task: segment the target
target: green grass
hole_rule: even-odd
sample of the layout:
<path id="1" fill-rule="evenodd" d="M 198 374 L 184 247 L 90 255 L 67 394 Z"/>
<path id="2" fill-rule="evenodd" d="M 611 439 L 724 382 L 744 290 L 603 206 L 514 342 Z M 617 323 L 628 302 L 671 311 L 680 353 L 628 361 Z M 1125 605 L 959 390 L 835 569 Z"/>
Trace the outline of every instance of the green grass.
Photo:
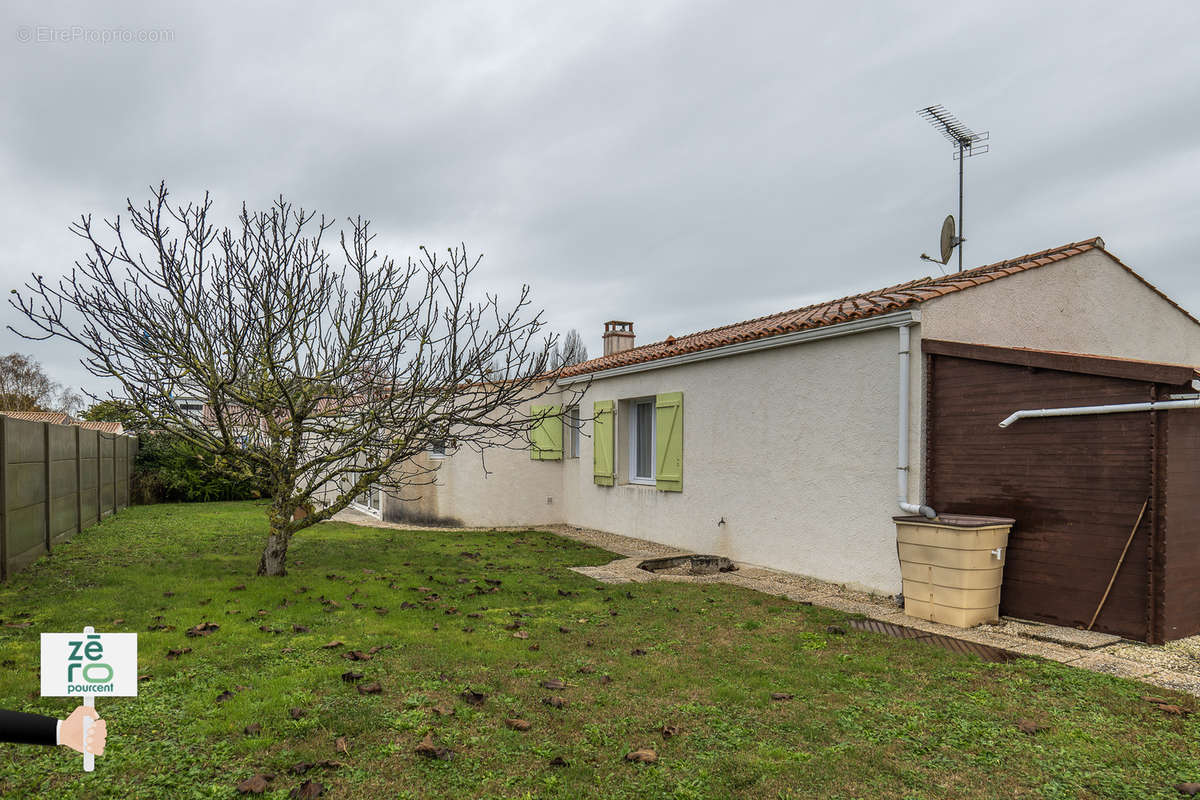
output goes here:
<path id="1" fill-rule="evenodd" d="M 852 631 L 842 637 L 825 631 L 841 615 L 726 585 L 654 584 L 602 586 L 566 568 L 607 562 L 612 554 L 543 533 L 406 532 L 328 524 L 303 532 L 293 545 L 286 579 L 252 577 L 265 528 L 262 506 L 250 502 L 134 507 L 90 530 L 0 587 L 0 618 L 32 627 L 0 626 L 0 707 L 65 716 L 74 704 L 67 698 L 38 698 L 38 633 L 45 631 L 131 631 L 139 634 L 140 696 L 99 701 L 110 730 L 109 748 L 91 775 L 81 774 L 79 757 L 66 749 L 0 745 L 0 797 L 101 798 L 231 798 L 237 782 L 259 772 L 276 774 L 267 796 L 284 797 L 306 778 L 324 783 L 329 798 L 992 798 L 1172 798 L 1178 781 L 1200 780 L 1200 717 L 1167 716 L 1139 698 L 1163 692 L 1132 682 L 1029 659 L 997 666 L 918 643 Z M 429 733 L 455 753 L 450 761 L 423 759 L 413 749 Z M 382 684 L 380 695 L 361 695 L 339 676 L 351 668 Z M 639 746 L 658 750 L 657 765 L 626 764 L 622 755 Z M 295 777 L 291 764 L 324 760 L 341 762 Z M 221 627 L 206 637 L 187 638 L 186 629 L 207 620 Z M 343 652 L 385 646 L 370 661 L 349 662 Z M 471 706 L 458 697 L 467 685 L 488 695 L 481 706 Z M 1018 719 L 1032 719 L 1045 728 L 1031 737 L 1015 728 Z M 528 733 L 505 728 L 507 716 L 531 721 Z M 486 579 L 501 581 L 497 592 L 475 593 Z M 520 613 L 527 640 L 507 630 Z M 552 694 L 567 698 L 562 710 L 541 703 Z M 570 684 L 552 692 L 539 684 L 554 677 Z M 168 661 L 167 649 L 184 647 L 193 651 Z M 680 733 L 664 741 L 661 726 L 677 725 Z M 257 721 L 262 734 L 247 737 L 242 728 Z M 770 692 L 793 693 L 791 701 L 771 701 Z M 298 721 L 287 714 L 294 705 L 307 711 Z M 434 706 L 454 708 L 451 716 L 435 715 Z M 334 638 L 347 647 L 321 649 Z"/>

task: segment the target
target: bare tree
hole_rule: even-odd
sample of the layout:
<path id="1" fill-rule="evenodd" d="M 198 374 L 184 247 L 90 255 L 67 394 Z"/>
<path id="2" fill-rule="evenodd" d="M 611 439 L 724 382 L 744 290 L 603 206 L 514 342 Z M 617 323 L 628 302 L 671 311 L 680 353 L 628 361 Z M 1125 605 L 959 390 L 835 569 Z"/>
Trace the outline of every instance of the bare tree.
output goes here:
<path id="1" fill-rule="evenodd" d="M 17 411 L 58 411 L 69 414 L 75 414 L 83 403 L 79 394 L 51 379 L 40 363 L 30 356 L 17 353 L 0 356 L 0 410 Z"/>
<path id="2" fill-rule="evenodd" d="M 577 329 L 572 328 L 561 339 L 555 353 L 554 366 L 563 367 L 584 362 L 589 358 L 581 335 Z"/>
<path id="3" fill-rule="evenodd" d="M 37 328 L 27 338 L 59 337 L 75 343 L 87 353 L 82 362 L 92 374 L 119 382 L 122 400 L 156 426 L 167 428 L 205 451 L 244 464 L 269 479 L 273 497 L 267 513 L 269 528 L 257 573 L 283 576 L 289 542 L 298 531 L 332 516 L 369 488 L 400 489 L 431 478 L 412 458 L 451 434 L 456 447 L 528 446 L 529 419 L 518 412 L 518 403 L 544 393 L 555 377 L 548 365 L 557 339 L 541 336 L 541 312 L 531 312 L 528 287 L 507 307 L 493 294 L 469 295 L 467 286 L 479 263 L 462 245 L 439 256 L 425 249 L 403 263 L 376 253 L 367 220 L 351 218 L 338 237 L 338 266 L 323 242 L 333 223 L 281 198 L 265 211 L 242 209 L 235 228 L 219 228 L 210 220 L 211 200 L 173 207 L 163 184 L 140 209 L 127 202 L 127 225 L 118 217 L 99 228 L 85 215 L 71 227 L 89 246 L 70 276 L 51 283 L 35 275 L 12 303 Z M 183 396 L 203 399 L 204 414 L 185 413 L 176 401 Z"/>

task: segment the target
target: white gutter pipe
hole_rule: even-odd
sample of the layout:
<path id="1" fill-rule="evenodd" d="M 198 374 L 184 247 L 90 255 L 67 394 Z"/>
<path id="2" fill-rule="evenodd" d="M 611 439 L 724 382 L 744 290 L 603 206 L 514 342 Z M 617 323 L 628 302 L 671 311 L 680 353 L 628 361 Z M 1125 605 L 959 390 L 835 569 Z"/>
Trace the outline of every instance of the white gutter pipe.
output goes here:
<path id="1" fill-rule="evenodd" d="M 899 375 L 898 456 L 897 475 L 898 505 L 904 511 L 911 514 L 920 514 L 932 520 L 938 515 L 930 506 L 908 503 L 909 477 L 910 386 L 911 339 L 909 323 L 899 325 Z"/>
<path id="2" fill-rule="evenodd" d="M 1020 419 L 1027 418 L 1095 415 L 1118 413 L 1155 411 L 1159 410 L 1200 408 L 1200 398 L 1191 399 L 1123 404 L 1027 410 L 1018 410 L 998 424 L 1004 429 Z"/>

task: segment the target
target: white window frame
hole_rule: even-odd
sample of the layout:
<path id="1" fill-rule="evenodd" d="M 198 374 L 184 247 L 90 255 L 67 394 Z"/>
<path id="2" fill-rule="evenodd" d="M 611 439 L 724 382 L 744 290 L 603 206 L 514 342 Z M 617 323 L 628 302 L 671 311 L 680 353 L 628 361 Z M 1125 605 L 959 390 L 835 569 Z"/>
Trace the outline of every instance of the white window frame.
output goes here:
<path id="1" fill-rule="evenodd" d="M 382 501 L 383 493 L 378 484 L 370 484 L 363 493 L 357 496 L 351 501 L 350 505 L 356 509 L 377 518 L 382 518 Z"/>
<path id="2" fill-rule="evenodd" d="M 628 473 L 628 482 L 632 484 L 656 486 L 656 413 L 655 409 L 656 405 L 655 396 L 632 399 L 629 403 L 630 417 L 628 447 L 629 454 Z M 637 459 L 638 453 L 637 430 L 638 410 L 641 405 L 648 405 L 650 409 L 650 422 L 651 428 L 650 445 L 650 476 L 637 476 Z"/>

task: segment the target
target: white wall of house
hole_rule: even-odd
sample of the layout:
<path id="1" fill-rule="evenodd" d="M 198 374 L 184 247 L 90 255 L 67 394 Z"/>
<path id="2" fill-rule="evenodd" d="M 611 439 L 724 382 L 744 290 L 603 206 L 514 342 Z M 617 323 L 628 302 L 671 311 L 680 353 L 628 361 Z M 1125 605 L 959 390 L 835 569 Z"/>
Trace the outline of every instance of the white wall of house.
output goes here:
<path id="1" fill-rule="evenodd" d="M 483 455 L 463 445 L 441 460 L 434 486 L 414 487 L 411 493 L 423 496 L 418 504 L 433 508 L 443 521 L 456 521 L 473 526 L 497 526 L 559 523 L 564 519 L 562 466 L 561 462 L 532 460 L 527 450 L 498 447 L 488 448 Z M 532 404 L 544 405 L 556 402 L 555 396 L 535 399 Z M 521 412 L 527 418 L 530 414 L 530 402 L 522 403 Z"/>
<path id="2" fill-rule="evenodd" d="M 651 486 L 621 483 L 624 465 L 618 465 L 618 485 L 606 487 L 593 484 L 592 439 L 583 439 L 580 460 L 564 469 L 567 522 L 597 528 L 880 591 L 895 592 L 900 585 L 894 534 L 898 372 L 896 328 L 887 329 L 593 381 L 580 407 L 590 415 L 593 400 L 622 400 L 673 391 L 683 392 L 683 492 L 662 492 Z M 618 409 L 616 438 L 622 443 L 628 434 L 629 417 Z"/>

